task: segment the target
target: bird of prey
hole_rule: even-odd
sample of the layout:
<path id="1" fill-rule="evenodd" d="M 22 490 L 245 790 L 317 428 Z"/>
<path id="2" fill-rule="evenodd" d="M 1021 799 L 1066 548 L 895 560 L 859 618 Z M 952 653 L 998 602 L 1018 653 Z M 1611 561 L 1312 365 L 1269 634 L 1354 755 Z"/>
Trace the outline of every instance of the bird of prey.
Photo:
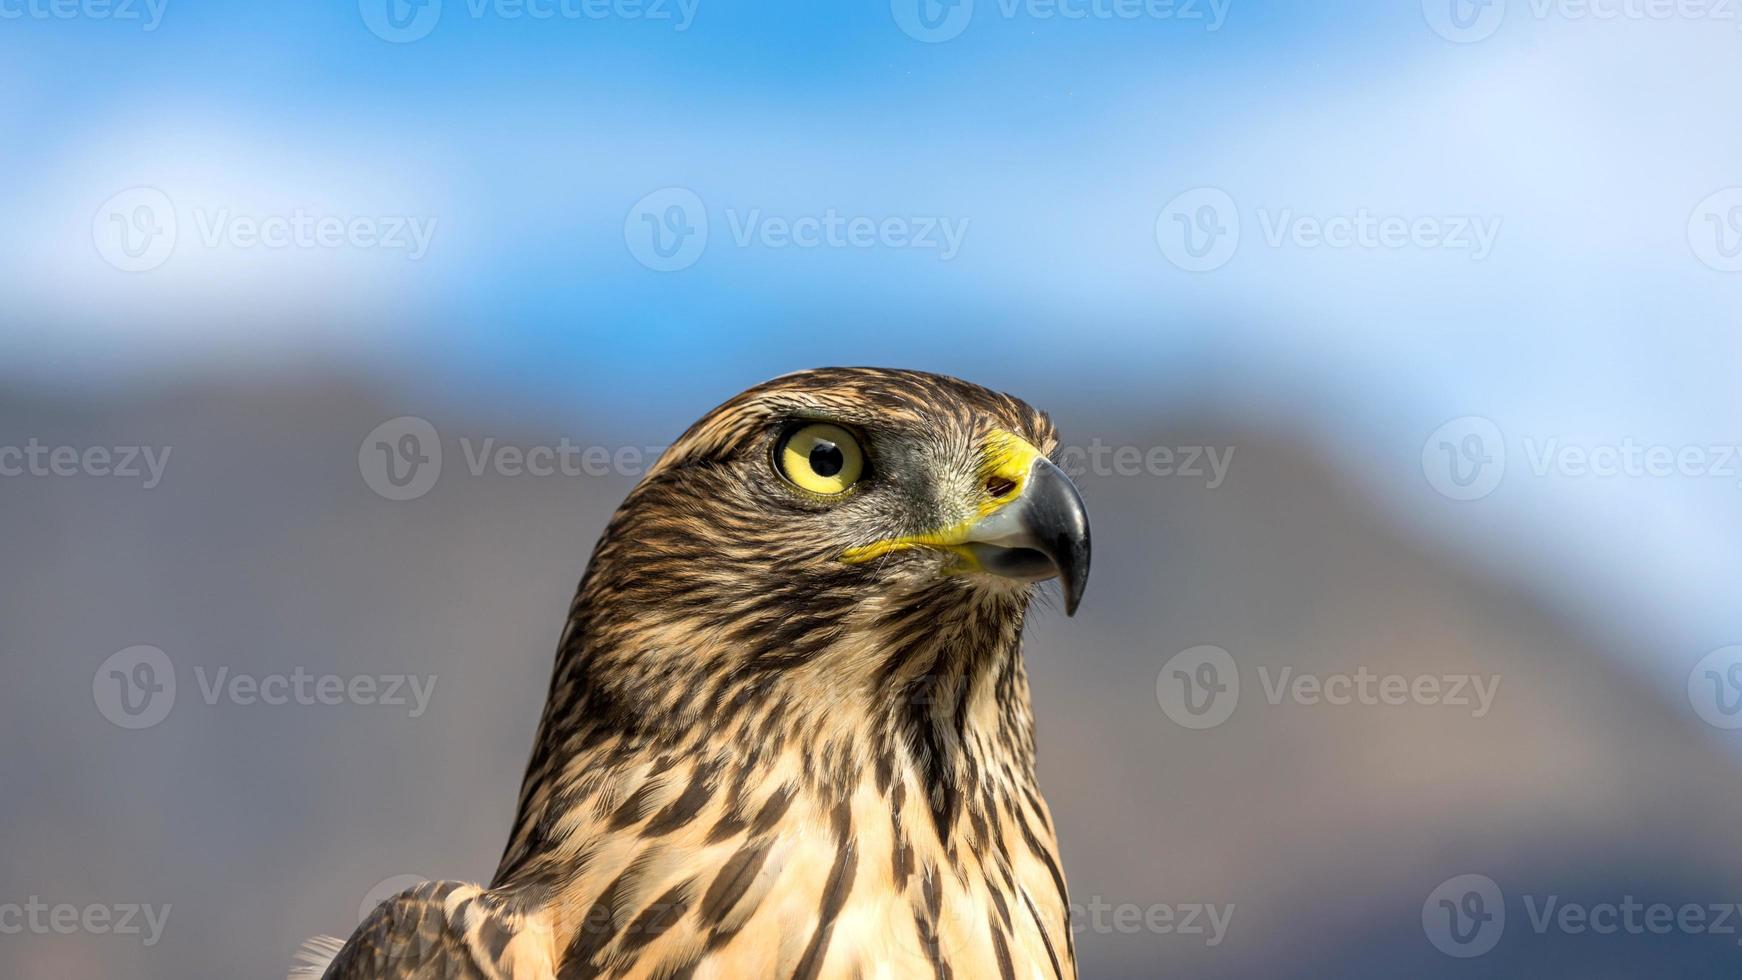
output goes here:
<path id="1" fill-rule="evenodd" d="M 1058 446 L 1050 419 L 1018 399 L 949 377 L 906 370 L 820 369 L 781 377 L 741 393 L 697 422 L 651 468 L 608 523 L 573 600 L 509 842 L 490 886 L 427 882 L 381 904 L 346 942 L 313 940 L 300 975 L 328 980 L 623 980 L 1075 978 L 1067 894 L 1051 818 L 1036 783 L 1034 725 L 1019 641 L 1037 581 L 1059 579 L 1066 611 L 1074 614 L 1088 577 L 1091 537 L 1078 490 L 1048 456 Z"/>

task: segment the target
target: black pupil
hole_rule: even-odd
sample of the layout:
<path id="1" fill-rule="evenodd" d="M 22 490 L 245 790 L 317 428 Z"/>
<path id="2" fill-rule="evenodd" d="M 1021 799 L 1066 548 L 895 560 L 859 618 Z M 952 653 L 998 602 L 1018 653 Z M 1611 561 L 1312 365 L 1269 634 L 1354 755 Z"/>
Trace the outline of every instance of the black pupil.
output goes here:
<path id="1" fill-rule="evenodd" d="M 844 467 L 844 456 L 841 450 L 833 441 L 819 440 L 810 451 L 808 459 L 810 466 L 817 475 L 824 477 L 833 477 L 840 473 Z"/>

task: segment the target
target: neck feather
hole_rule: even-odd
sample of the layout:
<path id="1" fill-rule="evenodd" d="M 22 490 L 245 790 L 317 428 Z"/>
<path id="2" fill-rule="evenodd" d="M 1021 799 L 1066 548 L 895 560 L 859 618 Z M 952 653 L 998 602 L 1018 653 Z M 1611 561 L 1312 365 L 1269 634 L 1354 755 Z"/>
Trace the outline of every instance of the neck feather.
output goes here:
<path id="1" fill-rule="evenodd" d="M 798 753 L 804 760 L 797 790 L 825 798 L 846 796 L 870 780 L 883 795 L 899 784 L 923 793 L 940 841 L 949 839 L 961 817 L 962 796 L 1000 781 L 1016 792 L 1033 790 L 1033 723 L 1019 643 L 1027 595 L 983 593 L 964 583 L 835 604 L 819 615 L 814 594 L 804 614 L 767 622 L 741 609 L 728 621 L 706 607 L 625 601 L 624 591 L 601 589 L 591 574 L 578 593 L 559 649 L 549 696 L 520 796 L 518 817 L 496 880 L 515 878 L 533 866 L 548 868 L 587 846 L 565 834 L 568 811 L 614 797 L 613 778 L 642 779 L 635 760 L 710 759 L 723 771 L 772 770 L 784 754 Z"/>

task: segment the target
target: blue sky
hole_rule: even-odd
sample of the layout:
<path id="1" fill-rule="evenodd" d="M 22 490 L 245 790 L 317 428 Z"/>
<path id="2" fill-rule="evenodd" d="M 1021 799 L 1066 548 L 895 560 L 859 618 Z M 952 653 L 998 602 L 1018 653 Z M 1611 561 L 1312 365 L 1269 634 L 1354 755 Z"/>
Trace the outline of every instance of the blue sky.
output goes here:
<path id="1" fill-rule="evenodd" d="M 1044 0 L 979 0 L 958 37 L 925 44 L 902 31 L 899 4 L 699 3 L 686 30 L 621 0 L 607 17 L 513 17 L 513 0 L 446 0 L 427 37 L 393 44 L 369 30 L 371 3 L 168 3 L 153 31 L 75 3 L 71 19 L 39 14 L 48 0 L 2 0 L 0 14 L 0 202 L 15 224 L 0 240 L 0 379 L 95 394 L 207 373 L 339 364 L 404 388 L 575 419 L 626 408 L 654 439 L 688 420 L 657 396 L 675 386 L 721 396 L 746 380 L 816 363 L 910 363 L 1157 413 L 1205 399 L 1317 439 L 1409 527 L 1622 626 L 1654 658 L 1640 664 L 1672 691 L 1701 652 L 1740 639 L 1738 479 L 1532 477 L 1522 440 L 1710 447 L 1741 442 L 1736 381 L 1742 278 L 1697 245 L 1702 201 L 1742 183 L 1742 133 L 1724 107 L 1742 84 L 1738 23 L 1706 16 L 1593 18 L 1544 0 L 1464 8 L 1493 33 L 1458 44 L 1433 30 L 1442 0 L 1313 4 L 1232 0 L 1215 31 L 1210 1 L 1121 18 L 1110 0 L 1063 18 Z M 1461 415 L 1492 419 L 1509 443 L 1509 479 L 1487 499 L 1457 503 L 1432 492 L 1418 459 L 1429 432 Z M 433 222 L 427 253 L 363 246 L 263 248 L 235 238 L 236 219 L 295 215 Z M 108 202 L 135 187 L 160 191 L 178 220 L 173 255 L 145 272 L 116 269 L 96 242 Z M 1199 187 L 1224 192 L 1242 232 L 1233 258 L 1209 272 L 1180 269 L 1161 244 L 1171 202 Z M 636 202 L 670 187 L 694 193 L 710 231 L 693 265 L 657 272 L 635 258 Z M 961 232 L 959 247 L 780 245 L 779 223 L 831 216 L 897 225 L 903 241 L 945 221 Z M 1310 245 L 1314 228 L 1361 215 L 1430 225 L 1440 237 L 1486 221 L 1491 247 Z"/>

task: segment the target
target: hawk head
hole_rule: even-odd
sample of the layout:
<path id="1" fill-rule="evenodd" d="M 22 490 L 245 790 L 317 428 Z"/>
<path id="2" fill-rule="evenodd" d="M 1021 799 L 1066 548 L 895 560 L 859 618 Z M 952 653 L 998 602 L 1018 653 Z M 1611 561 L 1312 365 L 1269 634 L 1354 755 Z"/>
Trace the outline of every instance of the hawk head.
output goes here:
<path id="1" fill-rule="evenodd" d="M 914 371 L 857 368 L 813 370 L 787 375 L 752 388 L 710 412 L 672 445 L 622 506 L 595 560 L 596 571 L 613 571 L 611 587 L 642 615 L 689 612 L 722 626 L 751 626 L 796 642 L 826 636 L 843 626 L 845 605 L 964 607 L 989 598 L 1025 604 L 1034 583 L 1058 577 L 1067 612 L 1075 614 L 1089 572 L 1090 542 L 1086 512 L 1077 489 L 1047 455 L 1056 448 L 1056 434 L 1047 416 L 1015 398 L 952 378 Z"/>
<path id="2" fill-rule="evenodd" d="M 1078 491 L 1047 457 L 1057 442 L 1048 418 L 1012 397 L 939 375 L 871 369 L 825 369 L 784 376 L 728 400 L 684 433 L 629 495 L 601 538 L 573 603 L 511 835 L 490 889 L 432 882 L 387 901 L 346 942 L 316 942 L 300 975 L 336 978 L 431 977 L 832 976 L 985 975 L 1075 977 L 1067 895 L 1047 812 L 1035 786 L 1032 723 L 1018 641 L 1035 582 L 1060 578 L 1067 611 L 1074 613 L 1089 571 L 1089 527 Z"/>
<path id="3" fill-rule="evenodd" d="M 757 697 L 774 675 L 800 673 L 824 682 L 811 689 L 834 701 L 860 681 L 880 686 L 920 668 L 932 677 L 973 671 L 969 660 L 990 661 L 1003 649 L 1012 654 L 1035 583 L 1057 577 L 1068 613 L 1076 610 L 1089 572 L 1090 538 L 1085 508 L 1075 486 L 1046 456 L 1057 447 L 1051 420 L 1016 398 L 952 378 L 914 371 L 835 367 L 787 375 L 752 388 L 708 413 L 671 446 L 624 502 L 601 540 L 575 603 L 562 660 L 587 660 L 584 688 L 624 706 L 661 707 L 664 721 L 694 720 L 717 702 Z"/>
<path id="4" fill-rule="evenodd" d="M 642 564 L 724 600 L 753 594 L 788 597 L 800 611 L 822 596 L 838 594 L 861 601 L 946 596 L 964 603 L 986 594 L 1026 598 L 1033 582 L 1059 577 L 1067 611 L 1074 614 L 1089 572 L 1089 530 L 1083 502 L 1069 479 L 1046 457 L 1057 445 L 1050 419 L 1016 398 L 948 377 L 920 372 L 870 369 L 819 369 L 788 375 L 752 388 L 706 415 L 669 449 L 624 507 L 625 524 L 648 534 Z M 667 545 L 683 551 L 677 562 L 663 558 Z"/>
<path id="5" fill-rule="evenodd" d="M 1057 440 L 1048 417 L 1015 398 L 935 373 L 855 368 L 814 370 L 782 377 L 750 389 L 712 411 L 675 442 L 624 501 L 599 542 L 570 612 L 534 757 L 522 791 L 521 816 L 501 870 L 505 880 L 540 880 L 541 868 L 566 868 L 582 838 L 561 815 L 592 796 L 615 801 L 611 775 L 645 755 L 656 772 L 682 759 L 710 759 L 736 774 L 728 797 L 759 780 L 785 781 L 783 757 L 807 758 L 805 785 L 847 786 L 871 778 L 882 792 L 916 772 L 941 835 L 948 835 L 976 773 L 1033 773 L 1032 723 L 1019 647 L 1024 617 L 1037 582 L 1058 578 L 1068 613 L 1077 608 L 1090 566 L 1089 528 L 1082 500 L 1068 478 L 1047 457 Z M 697 779 L 696 802 L 717 791 L 709 778 Z"/>

